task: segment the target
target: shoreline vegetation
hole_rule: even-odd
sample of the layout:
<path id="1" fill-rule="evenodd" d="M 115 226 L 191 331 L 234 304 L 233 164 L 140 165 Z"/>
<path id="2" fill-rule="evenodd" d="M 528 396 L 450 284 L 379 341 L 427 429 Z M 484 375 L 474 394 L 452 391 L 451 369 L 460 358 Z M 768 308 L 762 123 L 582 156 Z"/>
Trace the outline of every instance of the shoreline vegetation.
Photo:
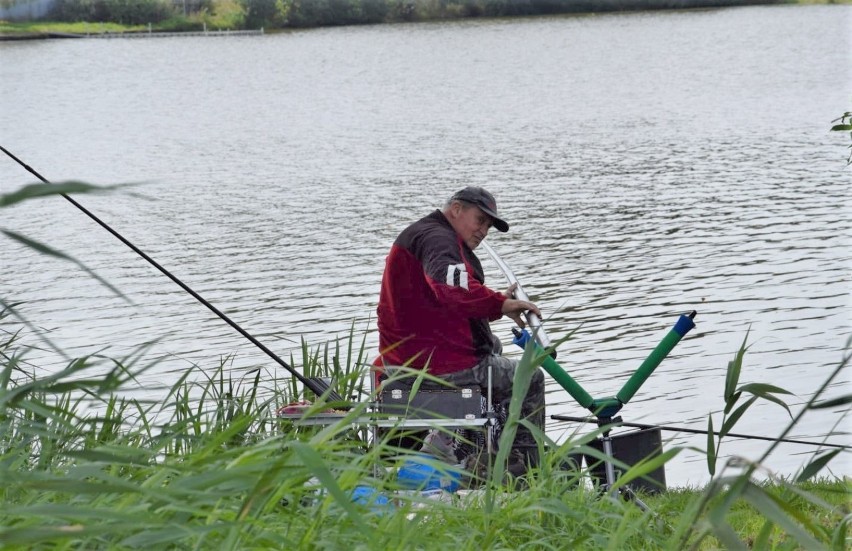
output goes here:
<path id="1" fill-rule="evenodd" d="M 339 396 L 361 396 L 364 402 L 334 403 L 301 390 L 295 380 L 263 367 L 234 372 L 228 357 L 210 365 L 191 365 L 169 386 L 157 381 L 158 360 L 145 343 L 121 359 L 101 355 L 73 357 L 27 314 L 27 305 L 0 295 L 0 506 L 0 549 L 119 549 L 144 548 L 245 549 L 636 549 L 766 549 L 849 550 L 852 515 L 852 480 L 831 470 L 849 449 L 814 447 L 797 472 L 778 475 L 765 466 L 779 444 L 812 409 L 837 411 L 837 421 L 824 438 L 836 432 L 852 406 L 852 394 L 831 398 L 823 396 L 852 360 L 852 337 L 846 342 L 839 363 L 813 394 L 793 412 L 785 401 L 790 392 L 770 384 L 740 382 L 749 334 L 728 363 L 722 400 L 724 408 L 708 415 L 706 450 L 691 448 L 705 455 L 711 480 L 704 488 L 668 489 L 655 495 L 641 495 L 649 510 L 616 496 L 615 490 L 662 467 L 685 449 L 675 446 L 630 465 L 612 459 L 618 473 L 612 489 L 593 485 L 594 475 L 573 460 L 579 454 L 599 460 L 610 459 L 592 445 L 604 429 L 573 433 L 558 443 L 539 430 L 534 431 L 541 462 L 520 479 L 505 475 L 506 459 L 520 420 L 520 402 L 513 399 L 489 469 L 473 472 L 398 446 L 393 430 L 377 435 L 360 420 L 376 397 L 367 382 L 371 374 L 365 334 L 352 325 L 349 334 L 319 346 L 302 341 L 301 355 L 287 364 L 307 378 L 326 377 Z M 758 459 L 719 455 L 739 421 L 758 400 L 775 403 L 790 419 L 775 441 Z M 438 489 L 429 493 L 406 486 L 396 474 L 408 461 L 427 462 L 444 478 L 457 476 L 472 481 L 470 494 L 462 495 Z M 76 195 L 117 191 L 120 186 L 104 187 L 74 181 L 28 185 L 0 198 L 0 208 L 67 192 Z M 277 417 L 280 406 L 310 401 L 305 417 L 337 410 L 344 416 L 327 426 L 303 426 Z M 122 298 L 121 292 L 77 260 L 1 225 L 0 233 L 39 254 L 48 254 L 75 264 Z M 512 396 L 519 398 L 548 354 L 528 345 L 518 365 Z M 50 350 L 68 361 L 60 371 L 43 369 L 30 358 L 33 351 Z"/>
<path id="2" fill-rule="evenodd" d="M 762 5 L 801 4 L 852 4 L 852 0 L 187 0 L 181 3 L 170 0 L 140 0 L 133 2 L 112 0 L 0 0 L 0 40 L 137 35 L 149 33 L 192 33 L 230 31 L 274 32 L 315 27 L 454 20 L 458 19 L 604 13 L 611 12 L 674 9 L 700 9 Z M 35 11 L 36 3 L 45 6 L 40 13 Z"/>
<path id="3" fill-rule="evenodd" d="M 524 478 L 520 490 L 496 468 L 471 493 L 421 492 L 402 486 L 393 473 L 407 461 L 420 456 L 392 444 L 389 436 L 367 445 L 367 429 L 353 424 L 358 405 L 343 419 L 327 427 L 301 427 L 275 419 L 275 412 L 284 404 L 311 399 L 306 417 L 335 405 L 299 392 L 291 379 L 281 379 L 261 368 L 239 375 L 229 372 L 227 357 L 214 366 L 192 365 L 173 386 L 161 389 L 162 399 L 134 399 L 133 390 L 158 363 L 142 361 L 144 348 L 118 361 L 95 356 L 74 359 L 60 372 L 42 376 L 27 358 L 31 338 L 45 341 L 34 346 L 55 345 L 31 332 L 21 311 L 0 297 L 0 478 L 0 547 L 7 549 L 125 549 L 143 547 L 213 549 L 280 548 L 315 549 L 489 549 L 493 548 L 588 549 L 796 549 L 844 551 L 849 548 L 848 524 L 852 521 L 851 480 L 832 474 L 829 464 L 841 451 L 820 452 L 798 473 L 780 478 L 757 463 L 732 456 L 704 488 L 676 488 L 640 496 L 649 511 L 591 485 L 588 472 L 565 462 L 572 453 L 596 453 L 589 443 L 600 433 L 574 434 L 559 445 L 539 433 L 544 461 Z M 364 382 L 365 370 L 363 341 L 353 326 L 348 336 L 315 348 L 302 342 L 302 357 L 289 361 L 307 376 L 330 376 L 344 395 Z M 729 366 L 726 387 L 730 407 L 751 388 L 763 397 L 778 398 L 770 385 L 736 385 L 746 347 L 745 341 Z M 618 486 L 673 459 L 679 447 L 632 466 L 620 464 Z M 849 361 L 849 342 L 841 364 L 802 411 L 827 405 L 814 400 Z M 538 369 L 530 346 L 518 370 Z M 715 463 L 718 444 L 708 447 L 708 461 Z M 848 396 L 829 405 L 846 409 Z M 441 463 L 448 472 L 468 476 L 454 467 Z M 510 410 L 508 427 L 520 421 Z M 736 418 L 752 399 L 732 412 Z M 501 436 L 499 448 L 512 441 Z M 722 425 L 733 427 L 729 416 Z"/>

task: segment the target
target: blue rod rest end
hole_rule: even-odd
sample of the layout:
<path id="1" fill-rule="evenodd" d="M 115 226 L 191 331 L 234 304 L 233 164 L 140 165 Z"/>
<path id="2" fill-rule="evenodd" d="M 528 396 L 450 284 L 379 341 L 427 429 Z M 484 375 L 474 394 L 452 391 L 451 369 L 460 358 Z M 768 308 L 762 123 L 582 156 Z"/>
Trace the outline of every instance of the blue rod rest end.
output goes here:
<path id="1" fill-rule="evenodd" d="M 515 336 L 512 343 L 518 346 L 523 349 L 525 348 L 528 341 L 532 338 L 529 332 L 525 329 L 519 331 L 515 330 L 513 332 Z"/>
<path id="2" fill-rule="evenodd" d="M 689 331 L 695 327 L 695 324 L 692 318 L 686 315 L 681 315 L 675 325 L 673 329 L 676 333 L 682 337 L 686 335 Z"/>

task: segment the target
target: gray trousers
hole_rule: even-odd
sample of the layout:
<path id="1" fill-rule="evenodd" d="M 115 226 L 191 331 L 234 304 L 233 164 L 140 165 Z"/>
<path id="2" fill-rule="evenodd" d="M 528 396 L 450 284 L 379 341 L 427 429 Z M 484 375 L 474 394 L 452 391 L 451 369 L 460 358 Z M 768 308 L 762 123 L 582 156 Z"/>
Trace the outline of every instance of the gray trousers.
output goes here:
<path id="1" fill-rule="evenodd" d="M 479 363 L 472 368 L 441 376 L 444 380 L 458 386 L 469 386 L 478 385 L 485 396 L 488 390 L 488 367 L 491 366 L 491 374 L 493 398 L 494 402 L 502 404 L 507 412 L 512 394 L 513 382 L 517 361 L 506 358 L 500 355 L 503 347 L 495 338 L 495 345 L 493 353 L 481 359 Z M 545 422 L 545 381 L 543 372 L 539 368 L 532 375 L 529 389 L 522 403 L 521 415 L 543 431 Z M 529 430 L 523 426 L 519 425 L 513 448 L 526 448 L 535 445 L 535 441 Z"/>

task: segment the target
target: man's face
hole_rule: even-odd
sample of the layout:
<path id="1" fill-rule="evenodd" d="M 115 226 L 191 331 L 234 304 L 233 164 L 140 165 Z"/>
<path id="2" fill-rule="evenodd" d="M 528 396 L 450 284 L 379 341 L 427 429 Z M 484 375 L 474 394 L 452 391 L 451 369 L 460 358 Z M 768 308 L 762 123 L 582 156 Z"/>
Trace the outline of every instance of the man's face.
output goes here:
<path id="1" fill-rule="evenodd" d="M 491 218 L 476 206 L 472 205 L 465 205 L 461 203 L 453 203 L 451 211 L 453 215 L 451 222 L 453 227 L 467 245 L 473 250 L 485 239 L 492 224 Z"/>

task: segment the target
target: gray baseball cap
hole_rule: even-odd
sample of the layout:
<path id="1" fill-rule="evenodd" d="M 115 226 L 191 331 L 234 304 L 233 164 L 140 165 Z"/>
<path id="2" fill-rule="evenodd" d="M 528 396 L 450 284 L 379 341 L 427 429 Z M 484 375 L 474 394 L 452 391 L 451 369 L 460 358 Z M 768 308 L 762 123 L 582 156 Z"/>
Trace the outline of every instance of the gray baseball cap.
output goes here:
<path id="1" fill-rule="evenodd" d="M 492 219 L 492 224 L 499 232 L 507 232 L 509 228 L 509 224 L 498 215 L 496 201 L 491 193 L 481 187 L 469 186 L 455 193 L 451 199 L 451 201 L 457 200 L 473 204 L 475 205 Z"/>

